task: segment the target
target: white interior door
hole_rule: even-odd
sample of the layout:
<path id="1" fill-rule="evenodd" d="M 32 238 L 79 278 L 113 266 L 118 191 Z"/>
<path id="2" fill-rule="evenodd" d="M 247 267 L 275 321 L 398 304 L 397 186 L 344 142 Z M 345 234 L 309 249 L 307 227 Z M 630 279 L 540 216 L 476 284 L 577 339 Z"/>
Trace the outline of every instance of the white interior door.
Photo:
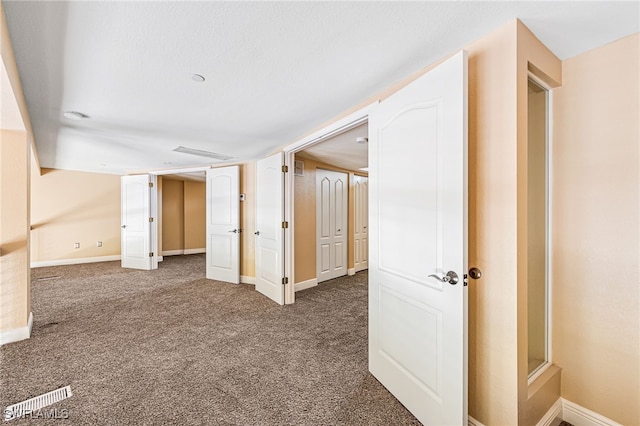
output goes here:
<path id="1" fill-rule="evenodd" d="M 460 52 L 379 104 L 369 117 L 370 240 L 369 301 L 369 367 L 376 378 L 425 425 L 467 425 L 467 289 L 464 277 L 467 269 L 467 160 L 467 52 Z M 448 274 L 458 276 L 458 282 L 440 280 Z"/>
<path id="2" fill-rule="evenodd" d="M 368 269 L 368 181 L 367 177 L 355 175 L 353 187 L 354 193 L 354 266 L 355 272 L 357 272 Z"/>
<path id="3" fill-rule="evenodd" d="M 240 242 L 239 185 L 239 166 L 230 166 L 206 170 L 206 218 L 207 222 L 206 229 L 206 278 L 238 284 L 240 280 Z"/>
<path id="4" fill-rule="evenodd" d="M 284 175 L 283 171 L 284 159 L 282 152 L 257 162 L 256 181 L 256 243 L 255 247 L 256 253 L 256 290 L 280 304 L 284 304 L 284 238 Z"/>
<path id="5" fill-rule="evenodd" d="M 348 192 L 348 174 L 329 170 L 316 169 L 316 213 L 317 235 L 317 277 L 320 282 L 346 275 L 347 271 Z"/>
<path id="6" fill-rule="evenodd" d="M 130 268 L 148 270 L 157 269 L 157 206 L 156 175 L 143 175 L 121 176 L 121 267 Z"/>

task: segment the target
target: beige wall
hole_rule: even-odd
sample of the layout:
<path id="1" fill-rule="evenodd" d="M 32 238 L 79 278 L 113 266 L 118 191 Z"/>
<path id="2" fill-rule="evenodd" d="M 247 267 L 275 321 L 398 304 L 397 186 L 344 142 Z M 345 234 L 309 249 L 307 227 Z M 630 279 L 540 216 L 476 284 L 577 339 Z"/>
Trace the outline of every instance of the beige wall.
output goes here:
<path id="1" fill-rule="evenodd" d="M 517 301 L 516 286 L 517 275 L 516 254 L 517 204 L 516 124 L 516 23 L 512 22 L 468 46 L 469 62 L 469 267 L 479 267 L 483 273 L 481 280 L 469 280 L 469 414 L 482 423 L 488 425 L 516 425 L 518 416 L 517 383 Z"/>
<path id="2" fill-rule="evenodd" d="M 184 246 L 185 250 L 206 248 L 206 182 L 184 181 Z"/>
<path id="3" fill-rule="evenodd" d="M 534 245 L 529 240 L 531 225 L 529 216 L 531 191 L 535 186 L 530 184 L 529 178 L 536 178 L 535 174 L 530 173 L 529 167 L 531 163 L 529 157 L 530 150 L 528 124 L 529 120 L 528 95 L 528 76 L 530 71 L 552 88 L 562 83 L 562 62 L 542 44 L 519 20 L 516 24 L 517 36 L 517 68 L 516 73 L 517 107 L 517 258 L 517 377 L 518 403 L 518 424 L 523 425 L 535 425 L 560 396 L 560 369 L 554 367 L 538 378 L 532 385 L 528 385 L 528 343 L 529 319 L 528 310 L 529 280 L 530 250 Z M 531 220 L 536 221 L 535 217 Z"/>
<path id="4" fill-rule="evenodd" d="M 527 215 L 528 229 L 528 357 L 530 370 L 546 360 L 546 295 L 546 275 L 547 239 L 546 226 L 547 212 L 546 189 L 546 174 L 547 112 L 546 90 L 536 91 L 530 89 L 528 93 L 528 207 Z"/>
<path id="5" fill-rule="evenodd" d="M 31 310 L 30 297 L 30 160 L 33 140 L 29 116 L 24 97 L 7 27 L 3 6 L 0 3 L 0 53 L 1 59 L 0 70 L 3 83 L 8 82 L 9 87 L 3 86 L 0 92 L 0 101 L 2 105 L 3 127 L 0 131 L 0 333 L 3 342 L 17 340 L 29 337 L 28 321 Z M 8 126 L 4 122 L 4 116 L 20 117 Z"/>
<path id="6" fill-rule="evenodd" d="M 105 174 L 47 169 L 42 169 L 41 175 L 34 166 L 31 175 L 31 262 L 42 262 L 69 259 L 119 255 L 121 248 L 121 231 L 120 227 L 121 213 L 120 176 Z M 76 242 L 80 243 L 80 249 L 73 248 Z M 97 247 L 97 241 L 102 241 L 102 247 Z"/>
<path id="7" fill-rule="evenodd" d="M 0 130 L 0 317 L 0 332 L 17 329 L 27 326 L 30 310 L 29 229 L 29 189 L 30 147 L 26 131 L 16 131 Z"/>
<path id="8" fill-rule="evenodd" d="M 640 425 L 640 365 L 639 246 L 640 140 L 639 117 L 640 35 L 636 34 L 565 61 L 563 65 L 563 86 L 554 91 L 553 164 L 552 214 L 553 356 L 555 362 L 562 367 L 562 397 L 626 425 Z"/>
<path id="9" fill-rule="evenodd" d="M 162 229 L 162 241 L 161 252 L 180 250 L 204 249 L 206 245 L 206 184 L 202 182 L 176 180 L 164 177 L 162 181 L 161 225 Z"/>
<path id="10" fill-rule="evenodd" d="M 162 195 L 162 247 L 160 248 L 161 254 L 167 251 L 180 250 L 184 250 L 184 230 L 185 226 L 184 219 L 184 185 L 182 180 L 172 180 L 167 178 L 163 178 Z"/>
<path id="11" fill-rule="evenodd" d="M 317 235 L 316 226 L 316 169 L 319 168 L 349 173 L 348 204 L 348 258 L 347 265 L 349 269 L 354 268 L 354 208 L 353 177 L 355 173 L 366 177 L 366 173 L 351 171 L 305 158 L 300 155 L 296 155 L 296 160 L 304 161 L 304 176 L 295 176 L 294 220 L 295 224 L 294 236 L 295 254 L 294 274 L 296 283 L 317 278 L 316 259 L 316 239 Z"/>
<path id="12" fill-rule="evenodd" d="M 240 165 L 240 191 L 245 194 L 246 199 L 240 203 L 240 218 L 242 231 L 240 249 L 241 253 L 240 266 L 240 276 L 255 277 L 255 216 L 256 184 L 256 165 L 254 161 L 250 163 L 245 163 Z"/>

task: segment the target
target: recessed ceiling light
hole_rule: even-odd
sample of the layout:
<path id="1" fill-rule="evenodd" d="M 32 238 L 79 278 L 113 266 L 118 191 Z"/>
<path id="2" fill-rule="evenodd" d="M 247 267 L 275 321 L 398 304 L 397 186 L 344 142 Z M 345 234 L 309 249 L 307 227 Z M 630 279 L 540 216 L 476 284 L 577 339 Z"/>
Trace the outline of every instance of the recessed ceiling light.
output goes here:
<path id="1" fill-rule="evenodd" d="M 64 117 L 68 119 L 79 120 L 89 118 L 88 116 L 82 113 L 74 111 L 65 111 L 63 114 Z"/>
<path id="2" fill-rule="evenodd" d="M 195 81 L 198 82 L 203 82 L 205 81 L 205 77 L 199 74 L 193 74 L 191 78 Z"/>
<path id="3" fill-rule="evenodd" d="M 360 144 L 364 144 L 368 142 L 368 138 L 364 137 L 360 137 L 356 138 L 356 143 Z"/>

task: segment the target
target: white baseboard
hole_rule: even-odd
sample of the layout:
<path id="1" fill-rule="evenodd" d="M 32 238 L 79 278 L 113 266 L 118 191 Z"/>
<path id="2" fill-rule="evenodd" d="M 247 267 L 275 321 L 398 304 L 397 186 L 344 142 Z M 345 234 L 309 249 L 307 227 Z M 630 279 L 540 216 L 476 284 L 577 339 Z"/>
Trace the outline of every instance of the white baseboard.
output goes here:
<path id="1" fill-rule="evenodd" d="M 158 256 L 158 262 L 162 262 L 164 260 L 163 257 L 164 256 Z"/>
<path id="2" fill-rule="evenodd" d="M 471 416 L 468 416 L 468 426 L 485 426 L 477 420 Z"/>
<path id="3" fill-rule="evenodd" d="M 550 408 L 540 420 L 536 426 L 551 426 L 556 418 L 562 417 L 562 398 L 558 398 L 558 399 Z"/>
<path id="4" fill-rule="evenodd" d="M 111 255 L 109 256 L 100 256 L 84 258 L 79 258 L 63 259 L 31 262 L 31 268 L 35 268 L 52 266 L 71 265 L 78 264 L 93 263 L 113 261 L 117 261 L 121 260 L 121 255 Z"/>
<path id="5" fill-rule="evenodd" d="M 185 249 L 184 252 L 185 255 L 195 254 L 206 253 L 206 248 L 197 248 L 195 249 Z"/>
<path id="6" fill-rule="evenodd" d="M 297 283 L 295 283 L 294 288 L 295 292 L 310 288 L 318 285 L 318 283 L 317 278 L 313 278 L 308 280 Z"/>
<path id="7" fill-rule="evenodd" d="M 0 346 L 6 344 L 15 342 L 23 340 L 30 338 L 33 322 L 33 316 L 32 312 L 30 312 L 27 325 L 23 327 L 18 328 L 0 332 Z"/>
<path id="8" fill-rule="evenodd" d="M 250 284 L 255 285 L 256 281 L 256 277 L 244 276 L 241 275 L 240 278 L 240 282 L 244 284 Z"/>
<path id="9" fill-rule="evenodd" d="M 560 398 L 562 402 L 562 419 L 576 426 L 622 426 L 622 425 L 602 415 L 563 398 Z"/>
<path id="10" fill-rule="evenodd" d="M 184 250 L 180 249 L 178 250 L 164 250 L 163 249 L 162 254 L 163 258 L 165 256 L 182 255 L 184 254 Z"/>
<path id="11" fill-rule="evenodd" d="M 355 275 L 356 271 L 355 272 L 355 268 L 349 268 L 347 271 L 347 275 L 350 276 L 351 276 Z"/>

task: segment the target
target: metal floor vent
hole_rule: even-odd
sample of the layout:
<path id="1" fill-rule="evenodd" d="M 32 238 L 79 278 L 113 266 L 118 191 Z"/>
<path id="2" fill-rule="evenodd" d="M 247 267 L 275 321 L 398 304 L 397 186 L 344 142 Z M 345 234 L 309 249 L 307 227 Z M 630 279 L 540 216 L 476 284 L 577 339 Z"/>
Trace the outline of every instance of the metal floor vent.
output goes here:
<path id="1" fill-rule="evenodd" d="M 64 387 L 24 401 L 7 407 L 4 412 L 4 421 L 25 416 L 30 414 L 45 407 L 73 396 L 69 385 Z"/>

